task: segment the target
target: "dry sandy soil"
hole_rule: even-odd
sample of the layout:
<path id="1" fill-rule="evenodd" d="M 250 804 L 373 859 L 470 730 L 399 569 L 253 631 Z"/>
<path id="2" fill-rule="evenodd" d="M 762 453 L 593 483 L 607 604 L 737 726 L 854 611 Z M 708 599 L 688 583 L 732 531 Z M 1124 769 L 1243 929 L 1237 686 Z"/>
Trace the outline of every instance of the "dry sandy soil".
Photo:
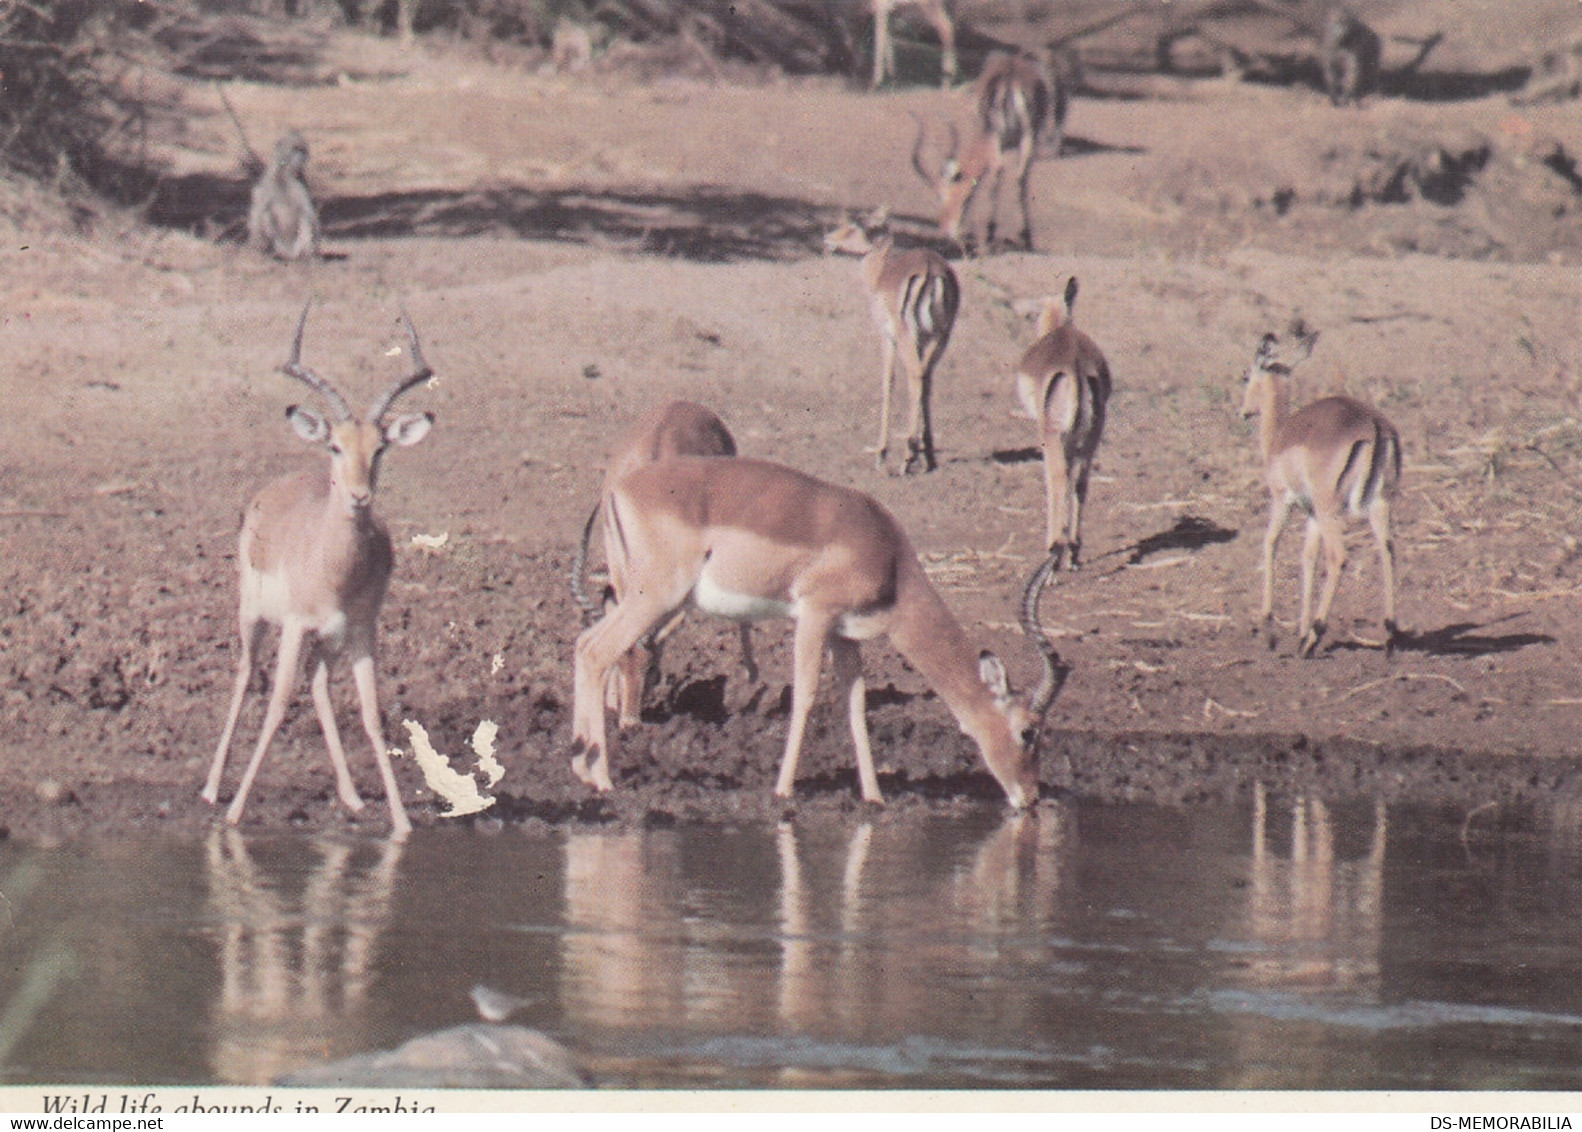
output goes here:
<path id="1" fill-rule="evenodd" d="M 1012 367 L 1033 334 L 1011 305 L 1081 277 L 1080 323 L 1107 351 L 1117 384 L 1086 527 L 1088 564 L 1045 595 L 1044 620 L 1074 672 L 1049 719 L 1045 789 L 1177 802 L 1242 789 L 1255 774 L 1295 790 L 1425 796 L 1463 803 L 1582 787 L 1573 751 L 1582 713 L 1578 496 L 1582 199 L 1568 155 L 1582 153 L 1576 105 L 1514 106 L 1501 94 L 1460 101 L 1386 97 L 1340 111 L 1309 89 L 1184 80 L 1146 98 L 1077 98 L 1064 154 L 1033 171 L 1035 250 L 959 262 L 965 307 L 937 382 L 938 472 L 902 479 L 873 469 L 878 349 L 852 260 L 823 258 L 817 237 L 847 209 L 889 203 L 907 240 L 927 240 L 928 198 L 906 163 L 912 111 L 962 113 L 961 98 L 921 87 L 872 95 L 834 80 L 736 82 L 607 74 L 555 78 L 430 42 L 408 56 L 387 42 L 344 34 L 316 40 L 292 82 L 233 82 L 227 88 L 256 145 L 290 124 L 308 135 L 333 256 L 307 265 L 267 263 L 233 239 L 245 196 L 233 129 L 206 83 L 151 77 L 190 116 L 154 139 L 171 177 L 152 214 L 190 230 L 114 213 L 72 215 L 33 191 L 6 189 L 0 336 L 0 822 L 21 837 L 205 826 L 215 813 L 198 798 L 236 662 L 234 541 L 241 505 L 266 479 L 314 460 L 280 416 L 304 391 L 277 373 L 304 298 L 315 298 L 305 358 L 359 397 L 399 374 L 397 310 L 409 308 L 440 381 L 405 402 L 438 415 L 430 441 L 388 458 L 378 501 L 399 549 L 382 625 L 384 719 L 393 742 L 411 718 L 455 756 L 481 719 L 497 720 L 505 772 L 492 818 L 661 822 L 693 815 L 769 816 L 788 700 L 788 626 L 758 630 L 764 684 L 742 687 L 731 627 L 693 619 L 673 641 L 644 723 L 619 741 L 614 794 L 596 798 L 569 774 L 570 655 L 580 624 L 565 577 L 611 438 L 646 406 L 683 395 L 718 409 L 744 449 L 870 492 L 901 519 L 948 603 L 1025 685 L 1036 666 L 1015 625 L 1015 602 L 1040 553 L 1042 490 L 1031 424 L 1013 416 Z M 1259 336 L 1298 312 L 1323 332 L 1299 396 L 1343 389 L 1376 403 L 1401 429 L 1407 465 L 1396 514 L 1404 646 L 1387 660 L 1379 642 L 1378 564 L 1360 528 L 1323 653 L 1295 657 L 1297 527 L 1281 546 L 1276 649 L 1252 633 L 1267 500 L 1238 386 Z M 875 747 L 891 807 L 1003 805 L 971 745 L 917 675 L 882 642 L 866 648 Z M 371 804 L 355 822 L 340 809 L 304 688 L 253 793 L 248 825 L 386 828 L 371 761 L 341 689 L 353 768 Z M 843 709 L 821 702 L 794 806 L 858 807 Z M 408 759 L 397 765 L 416 823 L 442 820 Z M 263 712 L 255 693 L 233 750 L 228 797 Z M 441 550 L 419 550 L 411 536 L 445 533 Z"/>

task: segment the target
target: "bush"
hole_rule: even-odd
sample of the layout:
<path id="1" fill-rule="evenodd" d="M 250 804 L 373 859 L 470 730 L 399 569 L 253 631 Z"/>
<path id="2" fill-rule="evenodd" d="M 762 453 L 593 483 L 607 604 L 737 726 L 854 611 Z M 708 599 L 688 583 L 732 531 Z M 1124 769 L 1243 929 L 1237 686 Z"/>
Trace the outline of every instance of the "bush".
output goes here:
<path id="1" fill-rule="evenodd" d="M 133 0 L 0 0 L 0 166 L 32 177 L 62 182 L 76 176 L 91 182 L 101 182 L 107 169 L 104 143 L 109 132 L 138 110 L 116 90 L 115 78 L 121 45 L 151 18 L 150 8 Z"/>

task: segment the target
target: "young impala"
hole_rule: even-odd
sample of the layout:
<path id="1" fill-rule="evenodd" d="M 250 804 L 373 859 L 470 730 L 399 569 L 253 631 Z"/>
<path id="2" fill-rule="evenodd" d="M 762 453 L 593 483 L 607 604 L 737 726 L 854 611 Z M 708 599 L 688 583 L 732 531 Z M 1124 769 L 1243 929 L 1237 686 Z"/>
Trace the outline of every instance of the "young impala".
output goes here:
<path id="1" fill-rule="evenodd" d="M 350 776 L 328 692 L 331 662 L 339 656 L 349 657 L 360 703 L 363 726 L 372 744 L 389 805 L 394 836 L 402 837 L 411 832 L 382 736 L 375 681 L 376 622 L 392 570 L 392 545 L 386 526 L 374 515 L 372 504 L 381 454 L 388 445 L 411 447 L 425 438 L 433 422 L 432 414 L 404 414 L 386 422 L 384 417 L 398 396 L 432 376 L 411 321 L 402 315 L 414 370 L 378 398 L 362 418 L 355 417 L 340 393 L 299 361 L 308 309 L 305 305 L 283 373 L 318 391 L 331 410 L 332 421 L 295 404 L 285 414 L 299 438 L 328 449 L 329 465 L 277 479 L 260 491 L 246 508 L 239 543 L 241 653 L 229 711 L 202 797 L 215 804 L 227 755 L 252 672 L 253 659 L 266 622 L 281 627 L 276 671 L 262 730 L 226 818 L 234 824 L 240 820 L 249 791 L 296 683 L 303 640 L 311 633 L 312 695 L 343 803 L 355 812 L 363 806 Z"/>
<path id="2" fill-rule="evenodd" d="M 1391 504 L 1399 482 L 1402 459 L 1398 432 L 1378 411 L 1351 398 L 1331 395 L 1291 413 L 1290 371 L 1311 353 L 1318 333 L 1298 334 L 1289 356 L 1279 357 L 1279 338 L 1272 333 L 1264 335 L 1247 375 L 1241 416 L 1261 415 L 1259 433 L 1260 451 L 1271 496 L 1271 514 L 1263 545 L 1262 565 L 1264 576 L 1262 615 L 1273 648 L 1273 557 L 1284 522 L 1292 510 L 1301 509 L 1308 517 L 1302 564 L 1302 603 L 1299 630 L 1299 654 L 1311 657 L 1322 637 L 1346 557 L 1344 537 L 1346 516 L 1367 516 L 1378 546 L 1381 564 L 1387 653 L 1392 649 L 1398 633 L 1394 610 L 1394 551 L 1389 522 Z M 1325 582 L 1315 620 L 1311 603 L 1313 578 L 1320 548 L 1327 559 Z"/>
<path id="3" fill-rule="evenodd" d="M 931 413 L 932 374 L 949 340 L 960 303 L 960 287 L 954 271 L 941 256 L 929 249 L 896 249 L 887 227 L 887 218 L 881 210 L 867 228 L 851 220 L 824 236 L 826 250 L 861 256 L 861 276 L 881 338 L 881 420 L 876 463 L 882 471 L 886 465 L 895 368 L 898 359 L 907 377 L 910 411 L 908 454 L 902 472 L 910 475 L 920 464 L 925 472 L 936 469 Z"/>
<path id="4" fill-rule="evenodd" d="M 1085 505 L 1092 462 L 1102 436 L 1112 384 L 1107 360 L 1091 339 L 1071 323 L 1079 284 L 1074 276 L 1068 280 L 1063 297 L 1047 299 L 1038 323 L 1038 338 L 1026 352 L 1017 367 L 1017 394 L 1026 414 L 1038 422 L 1044 464 L 1046 493 L 1046 542 L 1049 553 L 1059 558 L 1063 552 L 1069 569 L 1078 568 L 1081 515 Z"/>
<path id="5" fill-rule="evenodd" d="M 1054 562 L 1043 563 L 1024 592 L 1022 625 L 1043 659 L 1043 678 L 1026 708 L 1012 700 L 1003 666 L 991 653 L 978 654 L 930 583 L 909 541 L 892 516 L 871 498 L 776 464 L 739 458 L 676 457 L 638 469 L 615 485 L 603 510 L 607 543 L 620 563 L 628 591 L 610 613 L 580 636 L 575 648 L 573 773 L 601 791 L 611 789 L 603 693 L 610 666 L 688 601 L 704 611 L 743 621 L 779 616 L 795 619 L 791 721 L 775 794 L 791 797 L 798 758 L 826 647 L 832 652 L 838 686 L 846 693 L 863 799 L 882 803 L 868 738 L 859 642 L 884 634 L 933 687 L 976 743 L 989 769 L 1017 809 L 1032 805 L 1038 797 L 1037 737 L 1043 719 L 1066 673 L 1037 621 L 1037 600 Z"/>
<path id="6" fill-rule="evenodd" d="M 915 7 L 939 36 L 942 48 L 941 68 L 943 85 L 948 88 L 955 82 L 958 64 L 955 48 L 955 28 L 946 0 L 870 0 L 874 24 L 874 53 L 872 86 L 877 89 L 883 82 L 886 75 L 895 73 L 894 49 L 889 34 L 890 15 L 897 7 Z"/>
<path id="7" fill-rule="evenodd" d="M 615 484 L 635 469 L 677 455 L 733 457 L 737 453 L 735 440 L 722 420 L 709 409 L 689 401 L 675 401 L 651 410 L 636 421 L 610 454 L 599 500 L 586 520 L 571 572 L 572 593 L 588 625 L 604 613 L 609 604 L 619 604 L 626 587 L 617 558 L 606 545 L 610 582 L 609 592 L 597 601 L 585 590 L 585 572 L 592 532 L 601 510 Z M 648 660 L 646 666 L 635 648 L 619 660 L 608 695 L 609 705 L 617 712 L 621 728 L 637 725 L 646 684 L 658 675 L 661 644 L 679 625 L 683 615 L 679 613 L 647 639 Z M 739 626 L 745 673 L 749 684 L 757 683 L 757 667 L 751 649 L 751 627 L 745 623 Z"/>
<path id="8" fill-rule="evenodd" d="M 940 201 L 939 226 L 944 236 L 964 249 L 969 246 L 962 236 L 967 213 L 984 178 L 992 178 L 983 247 L 992 251 L 1002 182 L 1007 169 L 1013 167 L 1022 219 L 1021 246 L 1033 248 L 1029 211 L 1029 175 L 1039 132 L 1049 119 L 1055 132 L 1051 150 L 1058 155 L 1067 107 L 1067 93 L 1057 79 L 1052 85 L 1044 67 L 1033 57 L 996 52 L 989 56 L 975 86 L 975 119 L 963 150 L 955 124 L 950 124 L 951 146 L 936 175 L 924 168 L 923 157 L 926 130 L 920 118 L 912 155 L 913 169 Z"/>

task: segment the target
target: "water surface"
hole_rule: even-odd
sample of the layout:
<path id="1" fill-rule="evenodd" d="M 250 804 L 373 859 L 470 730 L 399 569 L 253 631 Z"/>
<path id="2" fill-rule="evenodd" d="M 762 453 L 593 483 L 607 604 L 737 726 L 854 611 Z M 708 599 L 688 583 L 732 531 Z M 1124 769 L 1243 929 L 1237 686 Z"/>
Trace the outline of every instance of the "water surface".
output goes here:
<path id="1" fill-rule="evenodd" d="M 532 999 L 516 1021 L 542 1029 L 583 1054 L 599 1083 L 627 1087 L 1582 1088 L 1582 824 L 1571 806 L 1462 810 L 1257 793 L 1245 804 L 1188 808 L 1047 801 L 1034 816 L 897 813 L 767 825 L 685 824 L 655 829 L 420 830 L 407 844 L 214 832 L 204 840 L 124 840 L 53 847 L 0 844 L 0 1082 L 265 1083 L 298 1067 L 373 1049 L 474 1018 L 467 990 L 479 981 Z"/>

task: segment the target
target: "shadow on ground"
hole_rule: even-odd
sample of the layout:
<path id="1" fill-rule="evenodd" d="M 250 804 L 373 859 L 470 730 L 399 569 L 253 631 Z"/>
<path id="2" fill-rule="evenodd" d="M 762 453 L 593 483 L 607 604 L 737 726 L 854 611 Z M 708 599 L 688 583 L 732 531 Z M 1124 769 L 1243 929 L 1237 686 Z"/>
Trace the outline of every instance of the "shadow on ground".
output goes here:
<path id="1" fill-rule="evenodd" d="M 643 253 L 713 263 L 749 260 L 792 260 L 822 253 L 822 235 L 839 219 L 834 211 L 802 200 L 711 187 L 647 192 L 568 190 L 545 191 L 509 187 L 388 193 L 321 199 L 320 214 L 327 241 L 422 236 L 453 238 L 490 235 L 580 243 L 604 243 Z M 246 180 L 207 173 L 162 180 L 152 193 L 146 215 L 153 224 L 190 231 L 209 239 L 241 239 L 250 190 Z"/>

